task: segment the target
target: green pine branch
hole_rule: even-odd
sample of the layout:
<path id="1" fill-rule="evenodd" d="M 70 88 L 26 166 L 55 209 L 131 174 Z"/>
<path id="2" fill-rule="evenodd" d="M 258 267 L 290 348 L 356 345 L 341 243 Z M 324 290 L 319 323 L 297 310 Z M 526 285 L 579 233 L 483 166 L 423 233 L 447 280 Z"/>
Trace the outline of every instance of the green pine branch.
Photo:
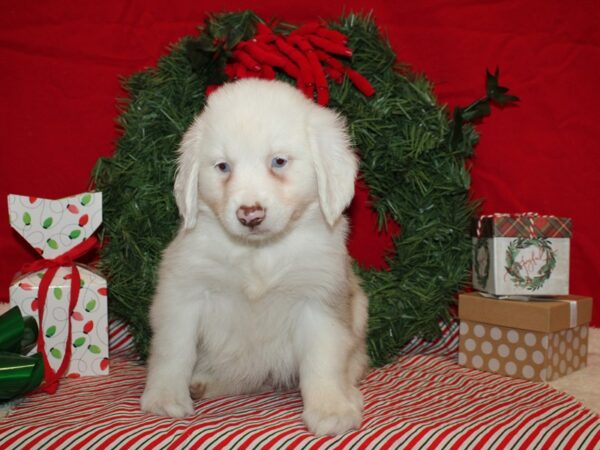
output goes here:
<path id="1" fill-rule="evenodd" d="M 463 125 L 467 122 L 472 122 L 477 119 L 484 117 L 491 114 L 491 103 L 494 103 L 502 107 L 515 102 L 519 101 L 519 97 L 508 94 L 509 88 L 499 85 L 499 68 L 496 69 L 493 75 L 486 69 L 486 96 L 473 102 L 465 108 L 456 107 L 454 111 L 450 140 L 452 148 L 457 148 L 463 140 Z"/>

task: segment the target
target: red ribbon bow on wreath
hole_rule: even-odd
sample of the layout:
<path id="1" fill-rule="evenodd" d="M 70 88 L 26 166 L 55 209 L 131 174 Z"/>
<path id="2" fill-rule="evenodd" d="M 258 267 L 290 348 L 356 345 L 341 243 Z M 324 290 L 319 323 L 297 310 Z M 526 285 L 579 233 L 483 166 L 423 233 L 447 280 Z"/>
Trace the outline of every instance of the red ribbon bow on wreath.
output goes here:
<path id="1" fill-rule="evenodd" d="M 225 74 L 231 80 L 251 77 L 267 79 L 275 79 L 275 69 L 281 70 L 296 81 L 296 85 L 309 99 L 314 99 L 315 88 L 318 104 L 325 106 L 329 103 L 329 89 L 327 76 L 339 85 L 346 75 L 358 90 L 366 96 L 372 96 L 376 91 L 366 78 L 333 56 L 352 57 L 352 50 L 346 46 L 348 39 L 344 34 L 326 27 L 320 23 L 314 22 L 305 25 L 286 35 L 277 34 L 269 27 L 261 22 L 256 25 L 256 34 L 251 39 L 239 42 L 232 50 L 232 61 L 225 65 Z M 220 85 L 209 85 L 205 95 L 209 95 Z"/>
<path id="2" fill-rule="evenodd" d="M 57 390 L 59 381 L 66 372 L 70 362 L 72 347 L 72 330 L 71 317 L 78 301 L 81 282 L 80 273 L 74 261 L 93 249 L 98 242 L 96 236 L 91 236 L 65 253 L 53 259 L 42 259 L 25 264 L 20 271 L 26 273 L 47 269 L 40 282 L 37 299 L 38 305 L 38 323 L 39 329 L 37 346 L 39 351 L 42 355 L 44 367 L 44 381 L 41 387 L 43 391 L 53 394 Z M 51 283 L 56 273 L 60 267 L 71 267 L 70 295 L 68 313 L 68 331 L 63 358 L 57 371 L 53 370 L 49 363 L 45 348 L 45 335 L 43 331 L 43 318 L 48 291 Z"/>

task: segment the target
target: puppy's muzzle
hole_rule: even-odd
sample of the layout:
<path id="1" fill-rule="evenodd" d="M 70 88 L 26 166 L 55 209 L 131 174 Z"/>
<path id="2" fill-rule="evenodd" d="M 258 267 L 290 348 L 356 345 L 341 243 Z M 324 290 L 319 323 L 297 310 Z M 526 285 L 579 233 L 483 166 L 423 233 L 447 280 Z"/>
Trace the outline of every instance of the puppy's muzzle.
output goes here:
<path id="1" fill-rule="evenodd" d="M 266 216 L 266 211 L 261 205 L 257 204 L 253 206 L 241 206 L 237 211 L 237 217 L 241 224 L 247 227 L 252 228 L 256 227 L 264 220 Z"/>

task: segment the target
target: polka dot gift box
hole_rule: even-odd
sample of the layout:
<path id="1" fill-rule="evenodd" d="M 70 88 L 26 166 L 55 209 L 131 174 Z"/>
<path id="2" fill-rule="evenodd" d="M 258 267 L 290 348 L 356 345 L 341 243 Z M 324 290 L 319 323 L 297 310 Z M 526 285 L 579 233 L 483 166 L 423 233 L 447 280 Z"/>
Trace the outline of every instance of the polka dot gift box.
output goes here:
<path id="1" fill-rule="evenodd" d="M 474 226 L 473 235 L 473 285 L 475 289 L 497 295 L 563 295 L 569 293 L 569 270 L 571 223 L 569 218 L 540 215 L 532 213 L 520 214 L 496 214 L 481 216 Z"/>
<path id="2" fill-rule="evenodd" d="M 530 300 L 515 300 L 487 298 L 479 293 L 469 293 L 459 295 L 460 340 L 459 349 L 459 364 L 471 368 L 497 373 L 516 378 L 540 381 L 550 381 L 584 367 L 587 362 L 588 325 L 591 319 L 592 307 L 592 298 L 572 295 Z"/>
<path id="3" fill-rule="evenodd" d="M 39 351 L 44 361 L 44 386 L 49 393 L 54 391 L 61 376 L 73 377 L 108 374 L 107 289 L 106 280 L 92 269 L 74 261 L 92 249 L 97 242 L 94 233 L 102 221 L 102 193 L 87 192 L 78 195 L 57 200 L 51 200 L 28 196 L 8 195 L 8 203 L 10 224 L 36 251 L 42 258 L 25 265 L 9 287 L 10 303 L 19 307 L 23 314 L 36 318 L 40 331 L 37 346 L 32 352 Z"/>

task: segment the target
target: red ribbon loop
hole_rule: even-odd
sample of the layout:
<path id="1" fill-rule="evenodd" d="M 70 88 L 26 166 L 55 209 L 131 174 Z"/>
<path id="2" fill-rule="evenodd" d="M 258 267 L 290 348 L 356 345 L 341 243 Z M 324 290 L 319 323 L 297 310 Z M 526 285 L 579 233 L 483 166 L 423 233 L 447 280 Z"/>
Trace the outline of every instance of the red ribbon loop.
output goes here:
<path id="1" fill-rule="evenodd" d="M 41 259 L 33 261 L 22 266 L 21 271 L 23 273 L 28 273 L 38 271 L 45 268 L 49 268 L 55 266 L 69 266 L 73 261 L 78 259 L 87 253 L 98 244 L 98 239 L 94 236 L 90 237 L 63 254 L 53 259 Z"/>

